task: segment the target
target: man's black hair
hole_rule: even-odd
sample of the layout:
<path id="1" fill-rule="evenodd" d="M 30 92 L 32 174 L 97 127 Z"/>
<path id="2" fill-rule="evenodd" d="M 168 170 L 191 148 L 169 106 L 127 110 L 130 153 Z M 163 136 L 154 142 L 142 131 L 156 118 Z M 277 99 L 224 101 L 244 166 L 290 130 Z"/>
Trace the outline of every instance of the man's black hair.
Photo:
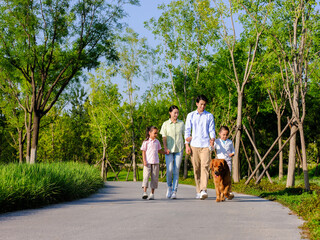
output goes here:
<path id="1" fill-rule="evenodd" d="M 207 98 L 205 95 L 199 95 L 196 100 L 197 103 L 201 102 L 199 101 L 201 100 L 206 101 L 204 102 L 208 103 L 208 99 Z"/>

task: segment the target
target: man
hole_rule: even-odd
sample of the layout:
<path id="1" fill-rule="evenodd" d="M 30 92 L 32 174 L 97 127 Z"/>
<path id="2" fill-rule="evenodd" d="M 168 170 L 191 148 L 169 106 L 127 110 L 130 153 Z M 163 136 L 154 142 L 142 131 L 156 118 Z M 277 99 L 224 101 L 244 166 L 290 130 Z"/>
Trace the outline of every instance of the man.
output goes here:
<path id="1" fill-rule="evenodd" d="M 191 160 L 193 165 L 195 182 L 196 184 L 196 192 L 197 190 L 196 198 L 203 200 L 208 197 L 207 190 L 207 186 L 209 175 L 209 166 L 211 158 L 210 154 L 209 145 L 213 148 L 215 139 L 215 126 L 214 119 L 213 115 L 205 110 L 206 105 L 208 101 L 204 95 L 199 95 L 196 100 L 197 110 L 190 112 L 187 116 L 185 127 L 185 137 L 186 153 L 190 155 L 191 153 Z M 189 145 L 189 141 L 191 138 L 190 147 Z"/>

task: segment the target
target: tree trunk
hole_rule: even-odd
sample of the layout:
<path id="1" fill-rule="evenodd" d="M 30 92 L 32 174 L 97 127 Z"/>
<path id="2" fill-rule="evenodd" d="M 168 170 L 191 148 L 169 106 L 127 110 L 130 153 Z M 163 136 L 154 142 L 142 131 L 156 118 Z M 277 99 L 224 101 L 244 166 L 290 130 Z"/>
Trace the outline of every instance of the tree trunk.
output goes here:
<path id="1" fill-rule="evenodd" d="M 287 182 L 286 187 L 293 187 L 295 184 L 295 173 L 296 155 L 296 135 L 292 137 L 290 141 L 289 154 L 288 170 L 287 177 Z M 291 134 L 296 131 L 297 128 L 294 124 L 291 128 L 290 134 Z"/>
<path id="2" fill-rule="evenodd" d="M 279 155 L 279 179 L 281 180 L 283 177 L 283 152 L 281 151 Z M 281 115 L 279 111 L 277 114 L 277 122 L 278 136 L 282 135 L 281 134 Z M 278 149 L 281 149 L 282 143 L 282 137 L 280 137 L 278 141 Z"/>
<path id="3" fill-rule="evenodd" d="M 287 182 L 286 187 L 293 187 L 295 184 L 295 174 L 296 154 L 296 134 L 292 137 L 290 141 L 289 156 L 288 165 Z M 292 116 L 294 120 L 294 123 L 295 123 L 296 123 L 299 116 L 299 90 L 299 86 L 294 86 L 293 97 Z M 290 134 L 291 134 L 297 130 L 299 128 L 294 124 L 293 124 L 291 128 L 291 130 Z"/>
<path id="4" fill-rule="evenodd" d="M 106 181 L 106 176 L 105 172 L 107 171 L 105 171 L 106 165 L 106 146 L 103 146 L 103 154 L 101 162 L 101 179 L 102 177 L 103 181 Z"/>
<path id="5" fill-rule="evenodd" d="M 135 144 L 133 140 L 132 153 L 132 158 L 133 174 L 133 181 L 135 182 L 137 181 L 136 166 L 136 159 L 135 148 Z"/>
<path id="6" fill-rule="evenodd" d="M 249 120 L 249 124 L 252 136 L 252 140 L 255 146 L 257 146 L 255 138 L 255 133 L 254 128 L 250 122 Z M 257 153 L 254 151 L 253 150 L 254 154 L 254 157 L 255 169 L 259 163 Z M 260 173 L 260 172 L 258 169 L 256 172 L 256 180 L 259 177 Z"/>
<path id="7" fill-rule="evenodd" d="M 299 127 L 299 130 L 301 142 L 302 160 L 302 167 L 304 175 L 304 179 L 305 189 L 306 191 L 310 191 L 309 177 L 308 174 L 307 159 L 306 150 L 305 141 L 304 132 L 303 123 L 300 123 L 298 127 Z"/>
<path id="8" fill-rule="evenodd" d="M 30 159 L 31 145 L 31 137 L 32 127 L 31 129 L 32 123 L 32 113 L 33 112 L 29 113 L 29 121 L 26 125 L 26 131 L 27 135 L 26 140 L 27 140 L 26 153 L 26 163 L 30 163 Z"/>
<path id="9" fill-rule="evenodd" d="M 133 106 L 131 106 L 131 116 L 132 132 L 132 158 L 133 174 L 133 181 L 135 182 L 137 181 L 136 172 L 136 162 L 135 145 L 135 138 L 134 125 L 133 110 Z"/>
<path id="10" fill-rule="evenodd" d="M 32 144 L 31 149 L 30 164 L 32 164 L 36 163 L 37 159 L 37 154 L 38 140 L 39 134 L 40 120 L 41 118 L 39 113 L 35 112 L 34 114 L 33 123 L 33 129 Z"/>
<path id="11" fill-rule="evenodd" d="M 55 158 L 55 146 L 54 142 L 55 138 L 54 140 L 55 136 L 54 135 L 54 123 L 52 123 L 51 126 L 52 140 L 51 144 L 52 148 L 52 157 Z"/>
<path id="12" fill-rule="evenodd" d="M 19 141 L 18 139 L 19 143 L 19 162 L 20 164 L 23 163 L 23 130 L 20 130 L 19 133 Z"/>
<path id="13" fill-rule="evenodd" d="M 232 173 L 234 182 L 239 182 L 240 180 L 240 155 L 239 157 L 240 151 L 240 147 L 242 123 L 242 109 L 243 93 L 238 91 L 238 100 L 237 119 L 237 130 L 235 142 L 235 155 L 233 159 L 233 169 Z"/>

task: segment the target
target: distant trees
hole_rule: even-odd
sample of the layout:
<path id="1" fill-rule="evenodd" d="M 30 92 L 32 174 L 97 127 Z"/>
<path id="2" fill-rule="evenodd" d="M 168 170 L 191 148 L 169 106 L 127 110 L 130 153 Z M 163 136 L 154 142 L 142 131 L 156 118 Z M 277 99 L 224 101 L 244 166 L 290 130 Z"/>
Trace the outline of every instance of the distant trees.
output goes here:
<path id="1" fill-rule="evenodd" d="M 33 160 L 37 149 L 40 161 L 84 161 L 101 165 L 101 174 L 105 178 L 108 170 L 133 169 L 135 181 L 139 179 L 138 171 L 141 155 L 139 151 L 147 126 L 154 125 L 158 127 L 166 120 L 169 106 L 176 103 L 180 108 L 181 118 L 194 108 L 194 97 L 201 93 L 209 98 L 207 109 L 214 114 L 217 130 L 222 125 L 228 125 L 232 130 L 230 136 L 235 142 L 237 152 L 234 162 L 233 177 L 236 182 L 250 174 L 259 163 L 259 157 L 247 135 L 241 133 L 242 126 L 247 126 L 253 143 L 261 153 L 266 152 L 280 134 L 288 118 L 293 120 L 290 131 L 284 133 L 275 144 L 279 148 L 270 151 L 271 156 L 279 150 L 291 134 L 296 133 L 289 146 L 285 146 L 279 158 L 270 165 L 269 175 L 282 177 L 287 169 L 287 187 L 293 186 L 299 153 L 305 181 L 305 188 L 309 189 L 307 164 L 319 164 L 319 146 L 320 132 L 317 113 L 320 101 L 319 58 L 320 41 L 319 14 L 312 1 L 248 2 L 230 0 L 226 6 L 223 2 L 204 0 L 173 1 L 158 8 L 162 13 L 158 19 L 152 19 L 146 24 L 162 42 L 155 51 L 149 48 L 145 40 L 131 29 L 127 29 L 115 37 L 113 31 L 118 20 L 122 15 L 121 4 L 113 7 L 109 4 L 105 9 L 110 25 L 101 25 L 102 18 L 96 19 L 102 11 L 102 5 L 79 4 L 63 2 L 60 7 L 54 2 L 31 5 L 27 4 L 15 7 L 13 1 L 1 7 L 0 28 L 0 120 L 0 162 L 6 162 L 13 158 L 18 161 L 29 155 L 31 147 L 21 147 L 25 143 L 33 143 L 38 139 L 34 132 L 38 129 L 39 148 L 33 147 Z M 102 67 L 89 73 L 86 89 L 78 82 L 84 68 L 90 69 L 98 66 L 98 56 L 106 55 L 105 63 Z M 145 78 L 152 84 L 139 99 L 136 90 L 146 85 Z M 243 29 L 240 35 L 236 33 L 236 20 Z M 123 93 L 115 81 L 127 89 Z M 93 24 L 85 23 L 90 15 Z M 188 169 L 186 157 L 184 176 Z M 161 77 L 161 82 L 153 81 Z M 108 64 L 114 59 L 114 65 Z"/>
<path id="2" fill-rule="evenodd" d="M 128 1 L 119 1 L 113 5 L 102 1 L 89 1 L 85 0 L 76 2 L 65 1 L 20 1 L 12 0 L 1 4 L 0 11 L 0 68 L 4 92 L 8 89 L 13 92 L 17 103 L 27 114 L 32 115 L 32 143 L 30 157 L 30 163 L 36 163 L 40 123 L 40 119 L 50 111 L 70 82 L 77 81 L 81 74 L 81 70 L 93 68 L 99 64 L 99 56 L 105 56 L 107 60 L 114 60 L 116 56 L 114 46 L 114 30 L 117 26 L 119 20 L 123 15 L 122 5 Z M 131 3 L 137 2 L 130 0 Z"/>

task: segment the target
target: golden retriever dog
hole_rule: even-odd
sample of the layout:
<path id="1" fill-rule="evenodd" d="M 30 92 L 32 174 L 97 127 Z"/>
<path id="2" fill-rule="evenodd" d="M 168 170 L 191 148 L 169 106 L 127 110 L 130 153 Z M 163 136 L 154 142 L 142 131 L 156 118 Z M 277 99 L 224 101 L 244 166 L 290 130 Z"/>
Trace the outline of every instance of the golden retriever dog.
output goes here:
<path id="1" fill-rule="evenodd" d="M 216 202 L 225 201 L 226 196 L 229 200 L 233 199 L 234 195 L 231 192 L 231 180 L 230 171 L 227 162 L 223 159 L 212 159 L 210 164 L 210 168 L 212 172 L 212 176 L 214 177 L 214 181 L 216 193 Z"/>

